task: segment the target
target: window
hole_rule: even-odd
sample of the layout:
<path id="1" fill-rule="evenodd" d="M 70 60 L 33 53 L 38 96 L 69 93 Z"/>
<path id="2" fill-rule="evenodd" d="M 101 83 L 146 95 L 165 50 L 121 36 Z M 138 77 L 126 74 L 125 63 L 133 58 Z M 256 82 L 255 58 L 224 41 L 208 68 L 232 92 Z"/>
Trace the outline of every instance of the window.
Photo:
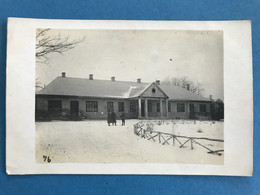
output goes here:
<path id="1" fill-rule="evenodd" d="M 177 112 L 185 112 L 185 104 L 183 103 L 178 103 L 177 106 Z"/>
<path id="2" fill-rule="evenodd" d="M 130 112 L 136 112 L 136 103 L 134 102 L 130 102 Z"/>
<path id="3" fill-rule="evenodd" d="M 98 102 L 96 101 L 86 101 L 86 112 L 98 112 Z"/>
<path id="4" fill-rule="evenodd" d="M 118 112 L 124 112 L 124 102 L 118 102 Z"/>
<path id="5" fill-rule="evenodd" d="M 200 104 L 200 112 L 206 112 L 206 104 Z"/>
<path id="6" fill-rule="evenodd" d="M 156 91 L 156 89 L 154 88 L 152 88 L 152 93 L 155 93 Z"/>
<path id="7" fill-rule="evenodd" d="M 61 112 L 62 108 L 62 104 L 61 100 L 48 100 L 48 112 L 51 113 L 57 113 Z"/>
<path id="8" fill-rule="evenodd" d="M 168 112 L 171 112 L 171 103 L 168 103 Z"/>
<path id="9" fill-rule="evenodd" d="M 160 112 L 160 103 L 157 103 L 157 112 Z"/>
<path id="10" fill-rule="evenodd" d="M 148 112 L 152 112 L 152 103 L 150 102 L 148 102 Z"/>
<path id="11" fill-rule="evenodd" d="M 113 102 L 107 102 L 107 112 L 113 112 L 114 110 Z"/>

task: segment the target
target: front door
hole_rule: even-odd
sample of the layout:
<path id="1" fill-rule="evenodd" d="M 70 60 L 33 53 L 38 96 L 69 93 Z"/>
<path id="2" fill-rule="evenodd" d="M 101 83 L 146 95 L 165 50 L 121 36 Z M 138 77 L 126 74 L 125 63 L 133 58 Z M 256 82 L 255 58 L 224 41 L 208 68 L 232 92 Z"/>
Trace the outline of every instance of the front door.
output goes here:
<path id="1" fill-rule="evenodd" d="M 74 117 L 72 118 L 77 117 L 78 117 L 79 109 L 79 102 L 77 101 L 70 101 L 70 107 L 71 117 Z"/>
<path id="2" fill-rule="evenodd" d="M 144 117 L 145 115 L 145 110 L 144 106 L 145 106 L 144 102 L 141 102 L 141 116 Z"/>

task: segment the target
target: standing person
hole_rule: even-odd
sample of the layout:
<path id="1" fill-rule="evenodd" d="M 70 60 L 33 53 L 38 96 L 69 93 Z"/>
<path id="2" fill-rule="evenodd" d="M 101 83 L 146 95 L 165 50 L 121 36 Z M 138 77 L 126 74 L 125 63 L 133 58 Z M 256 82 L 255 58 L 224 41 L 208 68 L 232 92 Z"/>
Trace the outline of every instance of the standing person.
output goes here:
<path id="1" fill-rule="evenodd" d="M 108 112 L 107 121 L 109 127 L 112 120 L 111 121 L 112 116 L 111 118 L 111 114 L 112 113 Z"/>
<path id="2" fill-rule="evenodd" d="M 116 114 L 117 113 L 113 112 L 111 114 L 112 121 L 112 125 L 115 125 L 116 127 Z"/>
<path id="3" fill-rule="evenodd" d="M 122 121 L 122 126 L 125 125 L 125 113 L 123 112 L 120 116 L 120 117 Z"/>

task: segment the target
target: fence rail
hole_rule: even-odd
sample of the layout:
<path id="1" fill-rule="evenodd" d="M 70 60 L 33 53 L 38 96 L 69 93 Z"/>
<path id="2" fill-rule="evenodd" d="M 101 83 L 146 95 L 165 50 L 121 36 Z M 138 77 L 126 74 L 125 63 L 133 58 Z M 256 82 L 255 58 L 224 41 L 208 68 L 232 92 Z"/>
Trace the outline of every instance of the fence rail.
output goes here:
<path id="1" fill-rule="evenodd" d="M 224 151 L 224 149 L 218 150 L 214 150 L 206 146 L 200 142 L 198 141 L 201 140 L 205 140 L 215 142 L 224 142 L 224 140 L 219 139 L 215 139 L 203 137 L 193 137 L 178 135 L 156 131 L 152 130 L 154 129 L 154 124 L 148 121 L 147 122 L 141 121 L 134 125 L 134 133 L 142 138 L 156 142 L 157 140 L 160 144 L 164 145 L 166 144 L 170 146 L 171 142 L 174 147 L 176 141 L 180 145 L 180 149 L 186 147 L 190 142 L 190 148 L 194 150 L 194 144 L 196 144 L 203 148 L 207 150 L 209 154 L 214 154 L 221 155 Z M 179 140 L 182 139 L 184 140 Z"/>

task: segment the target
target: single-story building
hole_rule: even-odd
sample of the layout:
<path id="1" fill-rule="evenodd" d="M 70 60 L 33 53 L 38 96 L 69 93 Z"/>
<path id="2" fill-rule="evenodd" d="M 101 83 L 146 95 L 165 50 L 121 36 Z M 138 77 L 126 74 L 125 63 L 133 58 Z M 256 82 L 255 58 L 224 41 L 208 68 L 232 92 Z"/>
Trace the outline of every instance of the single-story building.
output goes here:
<path id="1" fill-rule="evenodd" d="M 181 87 L 162 84 L 158 81 L 151 83 L 145 83 L 138 79 L 137 82 L 115 81 L 115 77 L 111 77 L 111 80 L 104 80 L 94 79 L 91 73 L 88 78 L 80 78 L 66 77 L 66 75 L 63 71 L 62 76 L 59 76 L 49 84 L 38 92 L 36 94 L 36 120 L 51 119 L 106 119 L 108 112 L 114 111 L 118 119 L 122 112 L 124 112 L 127 118 L 159 118 L 182 119 L 210 119 L 210 99 L 201 96 Z"/>

